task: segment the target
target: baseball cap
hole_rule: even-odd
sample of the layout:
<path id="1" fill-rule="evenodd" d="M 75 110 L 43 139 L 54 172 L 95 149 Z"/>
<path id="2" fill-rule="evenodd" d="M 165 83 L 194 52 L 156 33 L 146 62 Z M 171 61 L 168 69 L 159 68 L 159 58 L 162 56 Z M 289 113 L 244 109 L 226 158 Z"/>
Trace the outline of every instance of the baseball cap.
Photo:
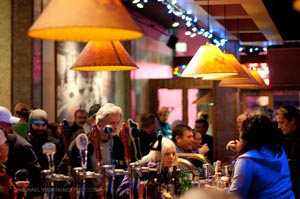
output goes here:
<path id="1" fill-rule="evenodd" d="M 7 142 L 7 137 L 5 132 L 1 129 L 0 130 L 0 145 L 2 145 Z"/>
<path id="2" fill-rule="evenodd" d="M 20 118 L 12 116 L 11 112 L 6 108 L 2 106 L 0 106 L 0 121 L 11 124 L 13 124 L 17 123 L 20 119 Z"/>
<path id="3" fill-rule="evenodd" d="M 32 124 L 44 124 L 48 122 L 48 118 L 46 117 L 48 117 L 47 112 L 41 109 L 36 109 L 32 111 L 31 112 L 29 116 L 29 122 Z"/>

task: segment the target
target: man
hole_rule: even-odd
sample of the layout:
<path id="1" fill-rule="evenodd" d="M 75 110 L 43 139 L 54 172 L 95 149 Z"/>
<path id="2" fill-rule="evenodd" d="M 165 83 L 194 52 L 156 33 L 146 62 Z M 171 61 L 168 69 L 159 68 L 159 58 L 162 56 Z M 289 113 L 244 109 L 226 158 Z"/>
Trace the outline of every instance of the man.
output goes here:
<path id="1" fill-rule="evenodd" d="M 122 109 L 119 107 L 111 103 L 106 103 L 100 108 L 96 114 L 96 120 L 97 126 L 100 136 L 100 150 L 102 158 L 101 163 L 102 165 L 107 164 L 111 164 L 116 160 L 115 158 L 117 157 L 110 157 L 118 155 L 115 153 L 120 153 L 120 151 L 124 151 L 124 147 L 123 144 L 120 145 L 123 146 L 123 150 L 122 148 L 115 149 L 118 151 L 116 151 L 111 154 L 110 151 L 110 147 L 114 146 L 110 146 L 109 137 L 113 138 L 117 138 L 118 137 L 118 133 L 117 131 L 119 127 L 122 117 Z M 109 130 L 105 127 L 109 127 L 106 125 L 108 125 L 112 128 L 112 132 L 105 132 L 105 130 Z M 118 140 L 122 143 L 121 140 L 119 139 L 114 139 L 114 142 Z M 125 159 L 124 161 L 123 165 L 125 163 Z"/>
<path id="2" fill-rule="evenodd" d="M 48 129 L 48 116 L 46 111 L 41 109 L 35 109 L 30 113 L 29 118 L 30 129 L 25 138 L 28 142 L 32 145 L 36 155 L 37 155 L 42 170 L 46 170 L 49 169 L 49 164 L 48 160 L 47 155 L 43 153 L 43 145 L 47 142 L 51 142 L 55 144 L 57 146 L 58 142 L 59 144 L 59 139 L 56 139 L 52 132 Z M 59 155 L 60 151 L 58 150 L 57 149 L 55 156 L 55 157 Z"/>
<path id="3" fill-rule="evenodd" d="M 211 163 L 214 162 L 213 153 L 213 137 L 209 135 L 207 135 L 208 127 L 209 129 L 209 124 L 207 120 L 203 119 L 197 119 L 195 122 L 195 126 L 194 128 L 201 133 L 202 141 L 201 143 L 202 145 L 207 144 L 209 149 L 209 150 L 206 155 L 208 159 Z"/>
<path id="4" fill-rule="evenodd" d="M 14 198 L 14 192 L 13 192 L 9 189 L 14 189 L 12 190 L 17 191 L 12 182 L 12 179 L 8 176 L 6 172 L 6 168 L 4 165 L 8 158 L 9 147 L 8 142 L 9 142 L 7 133 L 1 129 L 0 130 L 0 198 Z"/>
<path id="5" fill-rule="evenodd" d="M 300 189 L 299 190 L 300 182 L 300 116 L 298 111 L 295 107 L 288 105 L 279 108 L 276 112 L 276 121 L 278 124 L 278 129 L 280 129 L 283 134 L 284 138 L 283 139 L 283 145 L 289 161 L 291 179 L 292 181 L 293 191 L 295 195 L 296 198 L 299 199 L 300 197 L 300 193 L 299 195 Z"/>
<path id="6" fill-rule="evenodd" d="M 69 142 L 71 143 L 78 135 L 78 134 L 83 133 L 87 134 L 89 137 L 91 132 L 92 131 L 96 124 L 96 114 L 100 108 L 102 106 L 99 104 L 94 104 L 89 108 L 89 112 L 88 112 L 86 121 L 82 126 L 82 128 L 78 128 L 78 129 L 75 133 L 74 132 L 70 138 Z"/>
<path id="7" fill-rule="evenodd" d="M 198 154 L 205 155 L 209 150 L 209 148 L 207 144 L 202 145 L 201 142 L 202 144 L 202 136 L 200 132 L 194 129 L 193 132 L 194 139 L 193 150 L 196 153 L 200 153 Z"/>
<path id="8" fill-rule="evenodd" d="M 83 126 L 83 128 L 81 128 L 74 133 L 71 137 L 69 141 L 69 152 L 71 156 L 71 158 L 72 168 L 81 166 L 81 162 L 79 150 L 77 149 L 76 142 L 76 138 L 79 134 L 84 133 L 89 137 L 91 142 L 89 143 L 88 148 L 88 160 L 87 164 L 90 168 L 87 169 L 98 173 L 100 168 L 98 168 L 97 161 L 95 156 L 95 152 L 91 152 L 94 151 L 94 147 L 99 143 L 95 144 L 93 142 L 93 136 L 98 136 L 96 135 L 92 135 L 93 128 L 95 128 L 96 122 L 96 114 L 100 108 L 102 106 L 99 104 L 95 104 L 90 107 L 88 114 L 88 117 L 86 122 Z M 65 160 L 63 160 L 64 164 L 66 164 Z M 62 166 L 61 164 L 60 167 Z"/>
<path id="9" fill-rule="evenodd" d="M 97 126 L 100 136 L 99 140 L 100 146 L 100 151 L 102 158 L 101 165 L 110 164 L 115 165 L 115 168 L 120 169 L 124 169 L 127 167 L 125 159 L 124 150 L 124 145 L 120 139 L 117 131 L 119 128 L 123 113 L 122 114 L 122 109 L 114 104 L 110 103 L 106 103 L 100 108 L 96 114 L 96 122 Z M 114 191 L 118 188 L 124 176 L 116 176 L 114 183 Z M 106 198 L 116 198 L 115 191 L 112 197 L 109 192 Z"/>
<path id="10" fill-rule="evenodd" d="M 156 116 L 152 113 L 145 113 L 141 115 L 140 125 L 141 125 L 139 132 L 138 138 L 134 140 L 131 145 L 131 158 L 132 162 L 136 161 L 140 159 L 144 156 L 148 154 L 150 151 L 150 144 L 156 141 L 156 136 L 155 134 L 158 127 L 158 121 Z"/>
<path id="11" fill-rule="evenodd" d="M 172 139 L 176 146 L 176 152 L 179 153 L 188 153 L 192 152 L 193 148 L 194 140 L 193 134 L 193 130 L 187 125 L 179 125 L 175 127 L 172 133 Z"/>
<path id="12" fill-rule="evenodd" d="M 195 153 L 195 150 L 194 152 L 193 148 L 195 144 L 193 129 L 187 125 L 183 124 L 184 125 L 179 125 L 175 127 L 172 133 L 172 139 L 176 146 L 176 152 L 179 153 Z M 202 175 L 202 164 L 204 164 L 197 159 L 193 159 L 185 158 L 188 160 L 196 167 L 199 173 L 199 175 Z M 201 148 L 200 149 L 200 153 L 202 149 L 203 152 L 210 150 L 209 149 L 206 145 Z M 181 169 L 185 170 L 188 168 L 184 167 L 181 167 Z"/>
<path id="13" fill-rule="evenodd" d="M 0 106 L 0 127 L 6 131 L 10 137 L 14 137 L 13 141 L 9 142 L 9 150 L 8 159 L 5 163 L 7 168 L 7 172 L 8 176 L 14 179 L 19 176 L 26 178 L 30 181 L 30 185 L 28 190 L 33 190 L 32 192 L 28 191 L 28 197 L 40 195 L 39 189 L 41 184 L 40 178 L 41 174 L 41 168 L 36 155 L 30 143 L 24 138 L 19 135 L 13 131 L 13 124 L 16 124 L 19 120 L 19 118 L 12 116 L 10 112 L 6 107 Z M 14 175 L 18 172 L 18 176 Z"/>
<path id="14" fill-rule="evenodd" d="M 70 134 L 72 135 L 67 135 L 68 138 L 69 140 L 71 136 L 77 131 L 82 128 L 83 128 L 83 126 L 87 121 L 88 114 L 86 110 L 82 109 L 77 109 L 74 113 L 74 121 L 70 128 Z"/>

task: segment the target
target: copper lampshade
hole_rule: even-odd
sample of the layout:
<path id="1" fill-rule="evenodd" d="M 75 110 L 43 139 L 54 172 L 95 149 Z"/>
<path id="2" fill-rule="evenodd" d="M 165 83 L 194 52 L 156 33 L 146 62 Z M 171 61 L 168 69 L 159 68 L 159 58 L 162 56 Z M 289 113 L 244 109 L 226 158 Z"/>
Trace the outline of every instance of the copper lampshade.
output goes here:
<path id="1" fill-rule="evenodd" d="M 192 104 L 198 104 L 209 103 L 213 103 L 214 101 L 214 99 L 212 91 L 210 91 L 205 94 L 201 96 L 192 102 Z"/>
<path id="2" fill-rule="evenodd" d="M 238 60 L 237 60 L 233 54 L 230 54 L 224 53 L 225 59 L 225 63 L 234 67 L 237 72 L 237 74 L 235 75 L 218 76 L 213 76 L 203 77 L 203 80 L 222 80 L 227 79 L 225 80 L 236 79 L 234 80 L 241 79 L 246 79 L 250 78 L 250 77 L 247 71 L 248 71 L 248 69 L 244 67 L 242 67 Z"/>
<path id="3" fill-rule="evenodd" d="M 74 64 L 70 69 L 74 70 L 85 71 L 115 71 L 134 70 L 138 68 L 133 60 L 119 41 L 89 41 L 82 51 Z"/>
<path id="4" fill-rule="evenodd" d="M 69 40 L 78 41 L 101 40 L 126 40 L 135 39 L 143 36 L 143 34 L 123 5 L 120 0 L 51 0 L 44 10 L 31 27 L 28 32 L 29 36 L 34 38 L 54 40 Z"/>
<path id="5" fill-rule="evenodd" d="M 226 64 L 226 59 L 224 53 L 216 46 L 208 44 L 201 46 L 188 64 L 186 68 L 182 73 L 182 77 L 219 77 L 232 75 L 236 75 L 237 73 L 236 69 L 231 65 Z"/>
<path id="6" fill-rule="evenodd" d="M 248 89 L 255 88 L 267 88 L 267 86 L 264 81 L 257 72 L 258 71 L 252 70 L 248 70 L 246 66 L 244 65 L 240 65 L 244 68 L 245 72 L 247 69 L 249 72 L 250 78 L 246 79 L 240 79 L 222 80 L 219 84 L 220 87 L 229 87 L 246 88 L 250 88 Z"/>

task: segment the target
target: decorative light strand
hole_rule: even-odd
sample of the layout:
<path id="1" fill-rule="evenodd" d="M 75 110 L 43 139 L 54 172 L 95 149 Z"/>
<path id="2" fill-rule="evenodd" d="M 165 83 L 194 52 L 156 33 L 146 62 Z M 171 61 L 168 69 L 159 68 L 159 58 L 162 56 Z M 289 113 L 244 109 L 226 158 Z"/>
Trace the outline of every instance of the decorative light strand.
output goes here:
<path id="1" fill-rule="evenodd" d="M 210 39 L 211 43 L 212 43 L 217 46 L 224 46 L 227 40 L 223 38 L 217 37 L 214 33 L 209 31 L 204 28 L 199 26 L 197 17 L 192 15 L 192 13 L 185 10 L 178 5 L 176 0 L 158 0 L 156 1 L 162 4 L 167 8 L 168 12 L 168 14 L 172 14 L 182 19 L 185 23 L 186 28 L 191 30 L 190 31 L 195 34 L 191 34 L 189 35 L 193 35 L 194 38 L 196 34 L 201 35 L 209 39 Z M 144 4 L 148 3 L 148 0 L 132 0 L 132 4 L 138 5 L 140 3 Z"/>

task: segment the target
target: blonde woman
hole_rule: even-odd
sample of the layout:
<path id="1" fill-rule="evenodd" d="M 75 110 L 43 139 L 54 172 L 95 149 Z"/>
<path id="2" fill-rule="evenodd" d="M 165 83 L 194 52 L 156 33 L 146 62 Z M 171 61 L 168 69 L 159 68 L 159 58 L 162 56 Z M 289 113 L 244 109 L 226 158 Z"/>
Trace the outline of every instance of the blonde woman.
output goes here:
<path id="1" fill-rule="evenodd" d="M 144 156 L 138 161 L 137 162 L 142 165 L 150 167 L 157 167 L 161 166 L 162 169 L 163 167 L 165 172 L 166 168 L 170 173 L 174 167 L 172 166 L 176 166 L 178 161 L 178 157 L 176 153 L 176 149 L 175 145 L 172 140 L 171 140 L 167 138 L 163 137 L 161 141 L 161 146 L 159 146 L 159 142 L 157 140 L 155 143 L 150 152 L 145 156 Z M 117 197 L 120 198 L 124 198 L 124 199 L 129 197 L 129 180 L 128 176 L 125 176 L 121 184 L 117 190 Z M 152 199 L 156 198 L 155 197 L 154 192 L 151 188 L 149 189 L 148 187 L 147 192 L 147 198 Z M 150 179 L 150 175 L 144 175 L 140 177 L 140 179 L 145 181 Z"/>

